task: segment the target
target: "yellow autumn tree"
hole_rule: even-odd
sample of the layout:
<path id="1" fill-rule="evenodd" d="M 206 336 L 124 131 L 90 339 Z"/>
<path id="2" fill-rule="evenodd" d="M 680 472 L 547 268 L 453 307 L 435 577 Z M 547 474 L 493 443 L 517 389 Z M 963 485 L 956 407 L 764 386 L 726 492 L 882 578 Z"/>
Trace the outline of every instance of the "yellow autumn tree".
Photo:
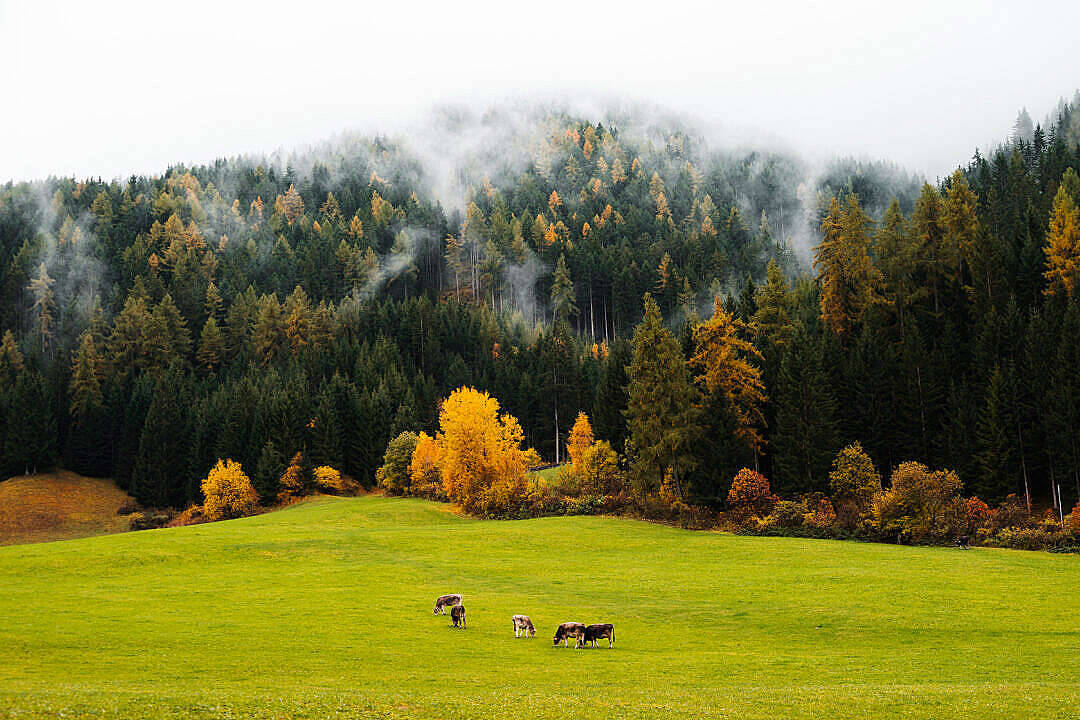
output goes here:
<path id="1" fill-rule="evenodd" d="M 314 468 L 313 473 L 316 483 L 321 490 L 329 492 L 339 492 L 345 489 L 345 484 L 340 471 L 332 466 L 321 466 Z"/>
<path id="2" fill-rule="evenodd" d="M 1052 295 L 1063 290 L 1071 298 L 1080 285 L 1080 212 L 1063 184 L 1058 190 L 1054 198 L 1047 237 L 1047 244 L 1044 250 L 1046 257 L 1046 269 L 1044 273 L 1047 285 L 1044 291 L 1047 295 Z"/>
<path id="3" fill-rule="evenodd" d="M 205 499 L 203 507 L 204 516 L 213 521 L 250 515 L 257 507 L 258 497 L 248 477 L 243 470 L 241 464 L 230 459 L 219 460 L 206 478 L 202 480 L 201 487 Z"/>
<path id="4" fill-rule="evenodd" d="M 435 439 L 438 455 L 438 463 L 444 489 L 448 499 L 461 505 L 465 510 L 489 515 L 506 513 L 525 497 L 526 487 L 525 475 L 533 455 L 521 447 L 524 435 L 517 418 L 505 413 L 499 414 L 499 402 L 488 394 L 468 387 L 456 389 L 443 403 L 440 412 L 440 430 Z"/>
<path id="5" fill-rule="evenodd" d="M 594 436 L 588 416 L 583 412 L 579 412 L 575 422 L 572 427 L 567 442 L 567 448 L 571 463 L 577 468 L 581 466 L 586 450 L 594 443 Z"/>
<path id="6" fill-rule="evenodd" d="M 761 361 L 761 356 L 753 344 L 742 337 L 746 325 L 726 312 L 719 297 L 714 301 L 714 312 L 712 318 L 694 328 L 695 351 L 689 363 L 698 371 L 694 381 L 710 394 L 721 393 L 736 427 L 735 435 L 754 451 L 759 451 L 765 443 L 761 432 L 765 422 L 762 408 L 767 398 L 760 368 L 753 363 Z"/>
<path id="7" fill-rule="evenodd" d="M 439 462 L 440 455 L 438 446 L 433 438 L 424 432 L 420 432 L 408 466 L 409 482 L 408 493 L 431 498 L 444 499 Z"/>

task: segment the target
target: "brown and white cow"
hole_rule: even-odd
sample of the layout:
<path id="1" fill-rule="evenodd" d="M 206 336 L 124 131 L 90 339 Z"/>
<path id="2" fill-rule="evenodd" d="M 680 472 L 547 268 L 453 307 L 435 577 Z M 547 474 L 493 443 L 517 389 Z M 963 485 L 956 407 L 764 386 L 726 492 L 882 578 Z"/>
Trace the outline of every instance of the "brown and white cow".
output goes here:
<path id="1" fill-rule="evenodd" d="M 524 615 L 513 615 L 512 619 L 515 635 L 515 637 L 533 637 L 535 634 L 535 628 L 530 618 Z"/>
<path id="2" fill-rule="evenodd" d="M 463 629 L 466 627 L 465 612 L 464 606 L 459 604 L 452 607 L 450 613 L 453 627 Z"/>
<path id="3" fill-rule="evenodd" d="M 581 647 L 585 632 L 586 627 L 583 623 L 575 622 L 565 622 L 558 626 L 553 639 L 553 645 L 557 646 L 561 640 L 566 648 L 570 638 L 576 638 L 576 643 L 575 648 Z"/>
<path id="4" fill-rule="evenodd" d="M 590 641 L 595 648 L 597 640 L 605 638 L 609 640 L 609 648 L 613 647 L 614 639 L 614 630 L 612 624 L 590 624 L 585 628 L 584 635 L 583 644 L 587 645 Z"/>
<path id="5" fill-rule="evenodd" d="M 459 606 L 462 602 L 462 596 L 459 594 L 446 594 L 437 598 L 434 608 L 434 614 L 445 614 L 445 608 L 448 607 Z"/>

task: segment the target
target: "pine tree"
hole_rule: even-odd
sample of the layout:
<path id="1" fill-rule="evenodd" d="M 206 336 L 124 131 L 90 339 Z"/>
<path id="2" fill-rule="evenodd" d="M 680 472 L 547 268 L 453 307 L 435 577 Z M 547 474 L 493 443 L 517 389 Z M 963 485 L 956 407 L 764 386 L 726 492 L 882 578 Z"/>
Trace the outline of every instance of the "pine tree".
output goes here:
<path id="1" fill-rule="evenodd" d="M 687 497 L 681 481 L 695 466 L 693 447 L 697 432 L 696 394 L 690 382 L 688 370 L 677 341 L 665 327 L 658 306 L 651 296 L 646 294 L 644 300 L 644 318 L 635 330 L 633 341 L 633 355 L 628 371 L 628 405 L 626 414 L 632 452 L 632 472 L 636 488 L 642 494 L 657 491 L 668 474 L 673 480 L 679 500 Z"/>
<path id="2" fill-rule="evenodd" d="M 564 321 L 579 312 L 576 304 L 574 288 L 566 262 L 565 256 L 561 253 L 554 272 L 551 296 L 556 324 L 561 317 Z"/>
<path id="3" fill-rule="evenodd" d="M 268 439 L 263 446 L 258 457 L 254 479 L 254 485 L 262 502 L 267 503 L 274 501 L 278 491 L 278 481 L 284 471 L 286 464 L 284 456 L 279 450 L 272 440 Z"/>
<path id="4" fill-rule="evenodd" d="M 885 300 L 895 312 L 899 327 L 899 335 L 903 337 L 907 310 L 919 292 L 915 278 L 916 248 L 912 240 L 898 200 L 894 197 L 886 212 L 882 222 L 874 236 L 873 248 L 877 259 L 877 265 L 882 275 L 882 286 Z"/>
<path id="5" fill-rule="evenodd" d="M 190 447 L 187 436 L 187 427 L 180 390 L 181 380 L 178 373 L 170 372 L 158 379 L 141 433 L 132 481 L 132 493 L 140 503 L 153 507 L 179 506 L 194 498 L 186 498 L 186 485 L 178 474 L 178 469 L 184 468 Z"/>
<path id="6" fill-rule="evenodd" d="M 202 328 L 196 359 L 199 367 L 209 370 L 214 370 L 221 361 L 225 353 L 225 339 L 215 319 L 211 314 Z"/>
<path id="7" fill-rule="evenodd" d="M 943 233 L 941 261 L 955 268 L 957 283 L 963 283 L 963 263 L 970 264 L 975 247 L 979 226 L 977 214 L 978 198 L 972 190 L 965 175 L 958 169 L 952 175 L 941 206 L 941 221 Z"/>
<path id="8" fill-rule="evenodd" d="M 612 345 L 599 379 L 592 415 L 595 432 L 598 438 L 609 441 L 613 447 L 622 450 L 627 435 L 625 412 L 628 402 L 627 386 L 629 381 L 627 373 L 627 368 L 631 360 L 631 347 L 624 339 L 616 339 Z"/>
<path id="9" fill-rule="evenodd" d="M 792 292 L 776 260 L 771 258 L 767 267 L 767 280 L 765 285 L 758 289 L 755 299 L 755 309 L 749 323 L 749 328 L 755 337 L 764 339 L 776 346 L 785 346 L 794 331 L 794 327 L 791 315 L 794 303 Z"/>
<path id="10" fill-rule="evenodd" d="M 8 403 L 2 462 L 10 471 L 30 474 L 50 468 L 56 460 L 56 450 L 57 423 L 48 398 L 45 379 L 35 370 L 27 368 L 19 372 L 14 385 L 11 389 Z"/>
<path id="11" fill-rule="evenodd" d="M 775 396 L 777 408 L 777 425 L 773 438 L 776 471 L 775 486 L 783 495 L 815 491 L 827 492 L 827 475 L 831 460 L 839 445 L 836 401 L 823 367 L 820 349 L 806 331 L 800 328 L 794 334 L 781 366 Z"/>
<path id="12" fill-rule="evenodd" d="M 78 350 L 73 354 L 72 375 L 70 390 L 71 398 L 70 411 L 73 417 L 78 419 L 85 418 L 92 409 L 100 406 L 103 400 L 101 384 L 104 373 L 101 357 L 95 345 L 93 335 L 88 331 L 81 336 Z"/>
<path id="13" fill-rule="evenodd" d="M 212 280 L 208 285 L 204 305 L 204 310 L 207 318 L 212 318 L 219 322 L 223 319 L 223 300 L 217 287 Z"/>
<path id="14" fill-rule="evenodd" d="M 1000 502 L 1005 496 L 1016 491 L 1015 472 L 1016 459 L 1011 430 L 1012 422 L 1008 400 L 1007 379 L 999 366 L 995 366 L 990 376 L 985 403 L 977 421 L 976 436 L 979 449 L 976 459 L 980 474 L 969 483 L 968 490 L 990 504 Z"/>

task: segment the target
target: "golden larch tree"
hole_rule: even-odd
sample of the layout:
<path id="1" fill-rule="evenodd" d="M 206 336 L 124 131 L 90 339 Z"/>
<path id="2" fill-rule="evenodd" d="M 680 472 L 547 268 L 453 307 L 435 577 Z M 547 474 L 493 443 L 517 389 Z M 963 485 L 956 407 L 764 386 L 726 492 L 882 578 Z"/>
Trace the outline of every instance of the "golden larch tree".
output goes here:
<path id="1" fill-rule="evenodd" d="M 588 416 L 583 412 L 579 412 L 567 440 L 567 448 L 571 462 L 576 468 L 580 466 L 586 451 L 594 442 L 594 436 Z"/>
<path id="2" fill-rule="evenodd" d="M 723 308 L 721 298 L 714 299 L 714 312 L 709 321 L 697 325 L 694 330 L 695 351 L 689 363 L 697 372 L 694 380 L 706 393 L 723 395 L 727 407 L 736 426 L 735 435 L 756 453 L 765 443 L 762 433 L 765 422 L 762 408 L 767 398 L 759 367 L 753 363 L 761 361 L 761 356 L 753 344 L 741 336 L 746 330 L 742 321 L 734 318 Z"/>
<path id="3" fill-rule="evenodd" d="M 1047 236 L 1047 244 L 1044 249 L 1046 257 L 1046 269 L 1044 273 L 1047 285 L 1044 291 L 1049 296 L 1063 290 L 1071 299 L 1080 284 L 1080 212 L 1063 185 L 1058 189 L 1054 199 Z"/>

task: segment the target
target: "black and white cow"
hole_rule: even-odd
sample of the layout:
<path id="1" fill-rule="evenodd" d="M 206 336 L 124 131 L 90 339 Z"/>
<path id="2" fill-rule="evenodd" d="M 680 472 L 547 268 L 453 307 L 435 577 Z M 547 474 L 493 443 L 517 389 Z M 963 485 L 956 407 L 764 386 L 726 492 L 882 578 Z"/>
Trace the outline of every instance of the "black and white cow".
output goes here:
<path id="1" fill-rule="evenodd" d="M 525 615 L 513 615 L 512 619 L 515 635 L 515 637 L 533 637 L 536 631 L 531 619 Z"/>
<path id="2" fill-rule="evenodd" d="M 459 594 L 446 594 L 437 598 L 434 608 L 434 614 L 445 614 L 445 608 L 448 607 L 459 606 L 462 602 L 462 596 Z"/>
<path id="3" fill-rule="evenodd" d="M 459 604 L 452 607 L 450 612 L 453 627 L 463 629 L 466 627 L 465 612 L 465 607 Z"/>
<path id="4" fill-rule="evenodd" d="M 614 639 L 614 630 L 612 624 L 590 624 L 585 628 L 584 635 L 583 644 L 587 645 L 590 641 L 595 648 L 597 640 L 605 638 L 609 640 L 609 648 L 613 647 Z"/>
<path id="5" fill-rule="evenodd" d="M 553 645 L 557 646 L 561 640 L 566 648 L 570 638 L 576 638 L 576 643 L 575 648 L 581 647 L 584 636 L 586 627 L 583 623 L 575 622 L 565 622 L 558 626 L 553 639 Z"/>

